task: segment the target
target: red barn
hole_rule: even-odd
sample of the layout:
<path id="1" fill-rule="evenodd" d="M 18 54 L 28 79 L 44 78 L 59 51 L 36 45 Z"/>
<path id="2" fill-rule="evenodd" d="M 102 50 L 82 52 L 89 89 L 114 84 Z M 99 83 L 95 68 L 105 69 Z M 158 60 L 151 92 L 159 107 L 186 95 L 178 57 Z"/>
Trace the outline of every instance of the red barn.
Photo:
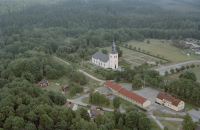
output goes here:
<path id="1" fill-rule="evenodd" d="M 47 80 L 43 79 L 40 81 L 40 86 L 45 87 L 49 86 L 50 84 L 51 83 Z"/>
<path id="2" fill-rule="evenodd" d="M 69 88 L 69 85 L 67 84 L 63 86 L 62 87 L 63 92 L 64 91 Z"/>

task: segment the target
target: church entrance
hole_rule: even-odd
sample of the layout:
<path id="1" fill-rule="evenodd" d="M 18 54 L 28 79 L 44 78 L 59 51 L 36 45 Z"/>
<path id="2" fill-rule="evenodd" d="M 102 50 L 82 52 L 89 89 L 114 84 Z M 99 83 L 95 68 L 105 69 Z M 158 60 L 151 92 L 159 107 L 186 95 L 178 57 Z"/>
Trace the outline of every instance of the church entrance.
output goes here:
<path id="1" fill-rule="evenodd" d="M 116 66 L 115 64 L 115 68 L 116 70 Z"/>

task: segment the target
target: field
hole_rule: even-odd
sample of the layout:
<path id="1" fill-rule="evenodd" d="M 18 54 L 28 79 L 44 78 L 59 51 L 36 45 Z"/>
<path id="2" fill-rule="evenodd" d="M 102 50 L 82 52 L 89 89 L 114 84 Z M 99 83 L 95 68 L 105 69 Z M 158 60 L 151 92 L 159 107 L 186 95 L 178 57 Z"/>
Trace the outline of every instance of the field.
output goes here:
<path id="1" fill-rule="evenodd" d="M 166 40 L 150 39 L 150 44 L 147 44 L 146 40 L 143 42 L 138 41 L 134 40 L 127 42 L 128 45 L 132 45 L 132 48 L 136 47 L 137 50 L 140 47 L 141 50 L 145 50 L 145 52 L 150 52 L 150 54 L 152 54 L 156 56 L 159 54 L 160 57 L 165 56 L 163 57 L 169 60 L 170 60 L 175 63 L 178 63 L 186 61 L 195 60 L 200 59 L 200 56 L 194 55 L 190 55 L 188 58 L 188 56 L 181 53 L 181 49 L 171 45 Z M 127 53 L 129 53 L 128 51 Z"/>
<path id="2" fill-rule="evenodd" d="M 154 112 L 153 110 L 153 115 L 156 116 L 165 117 L 178 118 L 183 118 L 183 116 L 178 114 L 174 115 L 165 113 L 159 110 L 155 110 Z"/>
<path id="3" fill-rule="evenodd" d="M 195 73 L 197 78 L 197 81 L 200 81 L 200 67 L 194 67 L 196 68 L 192 68 L 188 70 L 191 71 Z M 179 78 L 179 75 L 185 72 L 180 72 L 178 73 L 177 73 L 170 75 L 164 78 L 167 80 L 171 80 L 175 78 Z M 195 63 L 195 65 L 196 65 L 196 64 Z"/>
<path id="4" fill-rule="evenodd" d="M 113 105 L 113 101 L 111 99 L 110 101 L 110 105 L 109 106 L 105 105 L 98 105 L 100 104 L 97 105 L 98 104 L 93 104 L 89 102 L 89 97 L 86 97 L 82 99 L 82 102 L 88 104 L 95 105 L 95 106 L 99 106 L 107 108 L 115 109 Z"/>
<path id="5" fill-rule="evenodd" d="M 183 122 L 175 121 L 161 120 L 160 121 L 163 126 L 167 126 L 169 130 L 177 130 L 178 128 L 182 123 Z"/>

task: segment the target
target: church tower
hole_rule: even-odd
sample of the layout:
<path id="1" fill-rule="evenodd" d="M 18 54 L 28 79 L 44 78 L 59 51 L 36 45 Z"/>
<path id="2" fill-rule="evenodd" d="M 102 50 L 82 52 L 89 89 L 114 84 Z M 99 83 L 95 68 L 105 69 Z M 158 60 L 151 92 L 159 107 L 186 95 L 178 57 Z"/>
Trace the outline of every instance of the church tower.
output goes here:
<path id="1" fill-rule="evenodd" d="M 113 41 L 112 50 L 109 54 L 110 68 L 115 69 L 119 68 L 118 67 L 118 51 L 117 53 L 116 48 L 114 40 Z"/>

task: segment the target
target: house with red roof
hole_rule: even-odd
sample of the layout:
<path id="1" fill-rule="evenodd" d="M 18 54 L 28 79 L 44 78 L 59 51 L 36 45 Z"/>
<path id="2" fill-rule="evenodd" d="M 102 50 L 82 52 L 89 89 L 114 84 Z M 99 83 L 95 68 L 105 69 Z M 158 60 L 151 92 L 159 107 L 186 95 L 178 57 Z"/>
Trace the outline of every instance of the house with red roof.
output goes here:
<path id="1" fill-rule="evenodd" d="M 185 105 L 185 103 L 184 102 L 169 95 L 165 94 L 161 92 L 157 95 L 156 102 L 158 103 L 175 111 L 179 111 L 183 109 L 184 109 Z"/>
<path id="2" fill-rule="evenodd" d="M 65 105 L 66 108 L 70 108 L 69 107 L 73 110 L 74 110 L 74 111 L 78 109 L 78 104 L 76 104 L 72 102 L 67 101 L 67 103 Z"/>
<path id="3" fill-rule="evenodd" d="M 105 86 L 107 87 L 112 91 L 113 95 L 118 96 L 134 104 L 143 108 L 151 105 L 151 101 L 148 99 L 130 91 L 119 85 L 108 80 L 108 81 L 105 82 L 104 85 Z"/>

